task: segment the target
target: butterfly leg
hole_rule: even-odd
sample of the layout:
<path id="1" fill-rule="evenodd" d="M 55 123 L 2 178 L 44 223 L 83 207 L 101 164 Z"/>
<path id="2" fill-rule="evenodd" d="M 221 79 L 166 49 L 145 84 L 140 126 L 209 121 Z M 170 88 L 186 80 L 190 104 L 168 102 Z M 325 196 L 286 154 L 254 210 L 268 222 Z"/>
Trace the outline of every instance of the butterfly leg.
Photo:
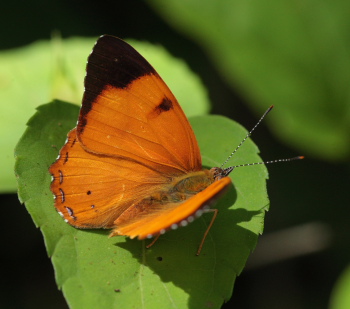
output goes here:
<path id="1" fill-rule="evenodd" d="M 197 256 L 199 256 L 200 253 L 204 244 L 206 238 L 217 216 L 218 212 L 218 210 L 216 209 L 210 209 L 206 211 L 209 212 L 214 212 L 213 216 L 210 223 L 207 228 L 204 234 L 198 249 L 196 255 Z"/>
<path id="2" fill-rule="evenodd" d="M 157 234 L 159 235 L 155 236 L 151 243 L 146 246 L 147 250 L 148 249 L 152 246 L 153 246 L 160 236 L 162 234 Z"/>

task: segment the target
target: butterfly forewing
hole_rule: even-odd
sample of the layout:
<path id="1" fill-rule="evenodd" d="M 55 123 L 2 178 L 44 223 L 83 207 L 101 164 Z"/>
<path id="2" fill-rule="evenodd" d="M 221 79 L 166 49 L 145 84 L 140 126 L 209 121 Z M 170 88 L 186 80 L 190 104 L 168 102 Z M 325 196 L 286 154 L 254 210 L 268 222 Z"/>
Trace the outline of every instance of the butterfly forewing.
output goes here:
<path id="1" fill-rule="evenodd" d="M 161 165 L 183 172 L 201 170 L 201 159 L 198 145 L 191 127 L 176 99 L 160 77 L 147 61 L 136 51 L 122 40 L 108 36 L 103 36 L 97 42 L 92 53 L 89 58 L 85 83 L 85 92 L 77 129 L 78 139 L 87 151 L 118 157 L 132 159 L 157 168 Z"/>

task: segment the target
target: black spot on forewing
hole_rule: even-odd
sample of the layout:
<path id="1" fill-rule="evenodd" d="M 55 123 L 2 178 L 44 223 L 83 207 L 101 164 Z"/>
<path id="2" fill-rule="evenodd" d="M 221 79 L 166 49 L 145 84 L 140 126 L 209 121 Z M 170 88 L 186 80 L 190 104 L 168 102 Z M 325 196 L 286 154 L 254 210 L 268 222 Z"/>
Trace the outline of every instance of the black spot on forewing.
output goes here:
<path id="1" fill-rule="evenodd" d="M 161 103 L 154 108 L 154 113 L 158 115 L 159 115 L 164 112 L 166 112 L 172 109 L 173 108 L 173 104 L 171 100 L 165 97 L 161 102 Z"/>

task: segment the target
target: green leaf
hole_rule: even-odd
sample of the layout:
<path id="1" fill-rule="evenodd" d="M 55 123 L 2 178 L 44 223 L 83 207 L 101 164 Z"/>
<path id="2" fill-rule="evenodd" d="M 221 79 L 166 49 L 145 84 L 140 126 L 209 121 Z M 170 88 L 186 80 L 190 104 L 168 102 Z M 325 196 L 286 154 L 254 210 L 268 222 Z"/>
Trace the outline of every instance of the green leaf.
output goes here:
<path id="1" fill-rule="evenodd" d="M 243 96 L 259 114 L 269 105 L 283 106 L 274 111 L 275 116 L 267 119 L 272 131 L 284 142 L 299 149 L 301 153 L 330 160 L 347 160 L 350 153 L 349 133 L 350 129 L 350 43 L 349 31 L 350 21 L 348 17 L 350 2 L 341 0 L 316 2 L 308 0 L 302 2 L 289 0 L 255 1 L 238 0 L 230 1 L 220 0 L 216 1 L 206 0 L 199 2 L 195 0 L 182 1 L 168 0 L 165 6 L 162 0 L 147 0 L 164 20 L 200 44 L 230 85 Z"/>
<path id="2" fill-rule="evenodd" d="M 54 200 L 49 188 L 51 179 L 48 168 L 55 160 L 68 132 L 76 122 L 79 107 L 57 101 L 39 107 L 37 112 L 28 123 L 28 128 L 20 140 L 16 148 L 16 172 L 18 179 L 19 196 L 44 236 L 48 254 L 52 257 L 57 284 L 62 289 L 70 308 L 205 308 L 220 308 L 222 304 L 230 298 L 236 276 L 240 274 L 250 253 L 255 247 L 259 233 L 263 230 L 264 213 L 269 204 L 266 191 L 267 169 L 263 166 L 237 168 L 232 174 L 233 185 L 228 192 L 215 206 L 220 211 L 204 245 L 201 255 L 197 257 L 195 253 L 205 230 L 211 218 L 210 213 L 204 215 L 187 227 L 165 233 L 150 250 L 145 248 L 148 241 L 131 240 L 121 236 L 108 238 L 109 230 L 78 230 L 66 224 L 54 209 Z M 199 142 L 205 166 L 217 166 L 226 159 L 232 150 L 246 136 L 246 130 L 236 123 L 224 117 L 218 116 L 198 116 L 190 119 Z M 235 156 L 234 164 L 260 161 L 257 147 L 248 139 Z"/>
<path id="3" fill-rule="evenodd" d="M 346 309 L 350 308 L 350 267 L 349 265 L 341 275 L 337 281 L 332 292 L 329 309 Z"/>
<path id="4" fill-rule="evenodd" d="M 1 104 L 0 117 L 0 146 L 2 150 L 0 154 L 0 192 L 15 191 L 15 179 L 12 167 L 14 163 L 13 152 L 16 142 L 20 137 L 25 128 L 25 123 L 31 114 L 34 108 L 43 103 L 56 99 L 64 100 L 80 104 L 83 91 L 83 83 L 87 58 L 97 38 L 74 38 L 63 40 L 57 38 L 50 41 L 40 41 L 22 48 L 6 51 L 0 53 L 0 100 Z M 174 58 L 162 47 L 152 45 L 148 43 L 131 41 L 133 45 L 146 57 L 171 87 L 174 93 L 180 101 L 187 115 L 193 116 L 207 113 L 210 107 L 205 88 L 197 77 L 182 60 Z"/>
<path id="5" fill-rule="evenodd" d="M 1 103 L 0 118 L 0 146 L 2 150 L 0 156 L 1 173 L 0 178 L 0 192 L 6 192 L 15 191 L 16 185 L 13 170 L 14 161 L 13 150 L 17 142 L 24 130 L 26 121 L 38 105 L 56 98 L 64 99 L 78 103 L 83 91 L 83 81 L 87 55 L 88 55 L 93 45 L 93 39 L 75 39 L 63 41 L 57 39 L 50 41 L 38 41 L 26 47 L 0 52 L 0 77 L 1 83 L 0 99 Z"/>

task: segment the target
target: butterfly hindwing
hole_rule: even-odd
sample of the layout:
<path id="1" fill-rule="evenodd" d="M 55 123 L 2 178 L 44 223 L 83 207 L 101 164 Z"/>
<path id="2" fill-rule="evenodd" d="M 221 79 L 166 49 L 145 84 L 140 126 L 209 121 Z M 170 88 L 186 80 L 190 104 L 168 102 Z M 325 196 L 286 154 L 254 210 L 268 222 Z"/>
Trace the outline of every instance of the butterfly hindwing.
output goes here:
<path id="1" fill-rule="evenodd" d="M 50 167 L 50 172 L 53 176 L 53 180 L 51 184 L 51 189 L 55 196 L 55 207 L 70 224 L 77 227 L 86 228 L 110 228 L 114 226 L 115 219 L 123 213 L 126 209 L 169 181 L 165 176 L 148 168 L 148 167 L 123 160 L 91 154 L 82 148 L 76 136 L 76 130 L 74 129 L 68 134 L 68 141 L 60 151 L 60 155 L 56 162 Z"/>
<path id="2" fill-rule="evenodd" d="M 131 207 L 115 221 L 116 228 L 113 230 L 111 235 L 127 235 L 134 239 L 137 235 L 139 239 L 143 239 L 147 237 L 154 236 L 164 232 L 169 229 L 174 229 L 180 226 L 185 226 L 203 213 L 202 208 L 206 209 L 222 195 L 231 183 L 230 178 L 225 177 L 213 183 L 204 190 L 198 193 L 183 203 L 170 203 L 162 206 L 146 208 L 142 213 L 138 212 L 132 214 L 132 219 L 129 218 L 128 212 L 133 212 L 133 207 Z"/>

